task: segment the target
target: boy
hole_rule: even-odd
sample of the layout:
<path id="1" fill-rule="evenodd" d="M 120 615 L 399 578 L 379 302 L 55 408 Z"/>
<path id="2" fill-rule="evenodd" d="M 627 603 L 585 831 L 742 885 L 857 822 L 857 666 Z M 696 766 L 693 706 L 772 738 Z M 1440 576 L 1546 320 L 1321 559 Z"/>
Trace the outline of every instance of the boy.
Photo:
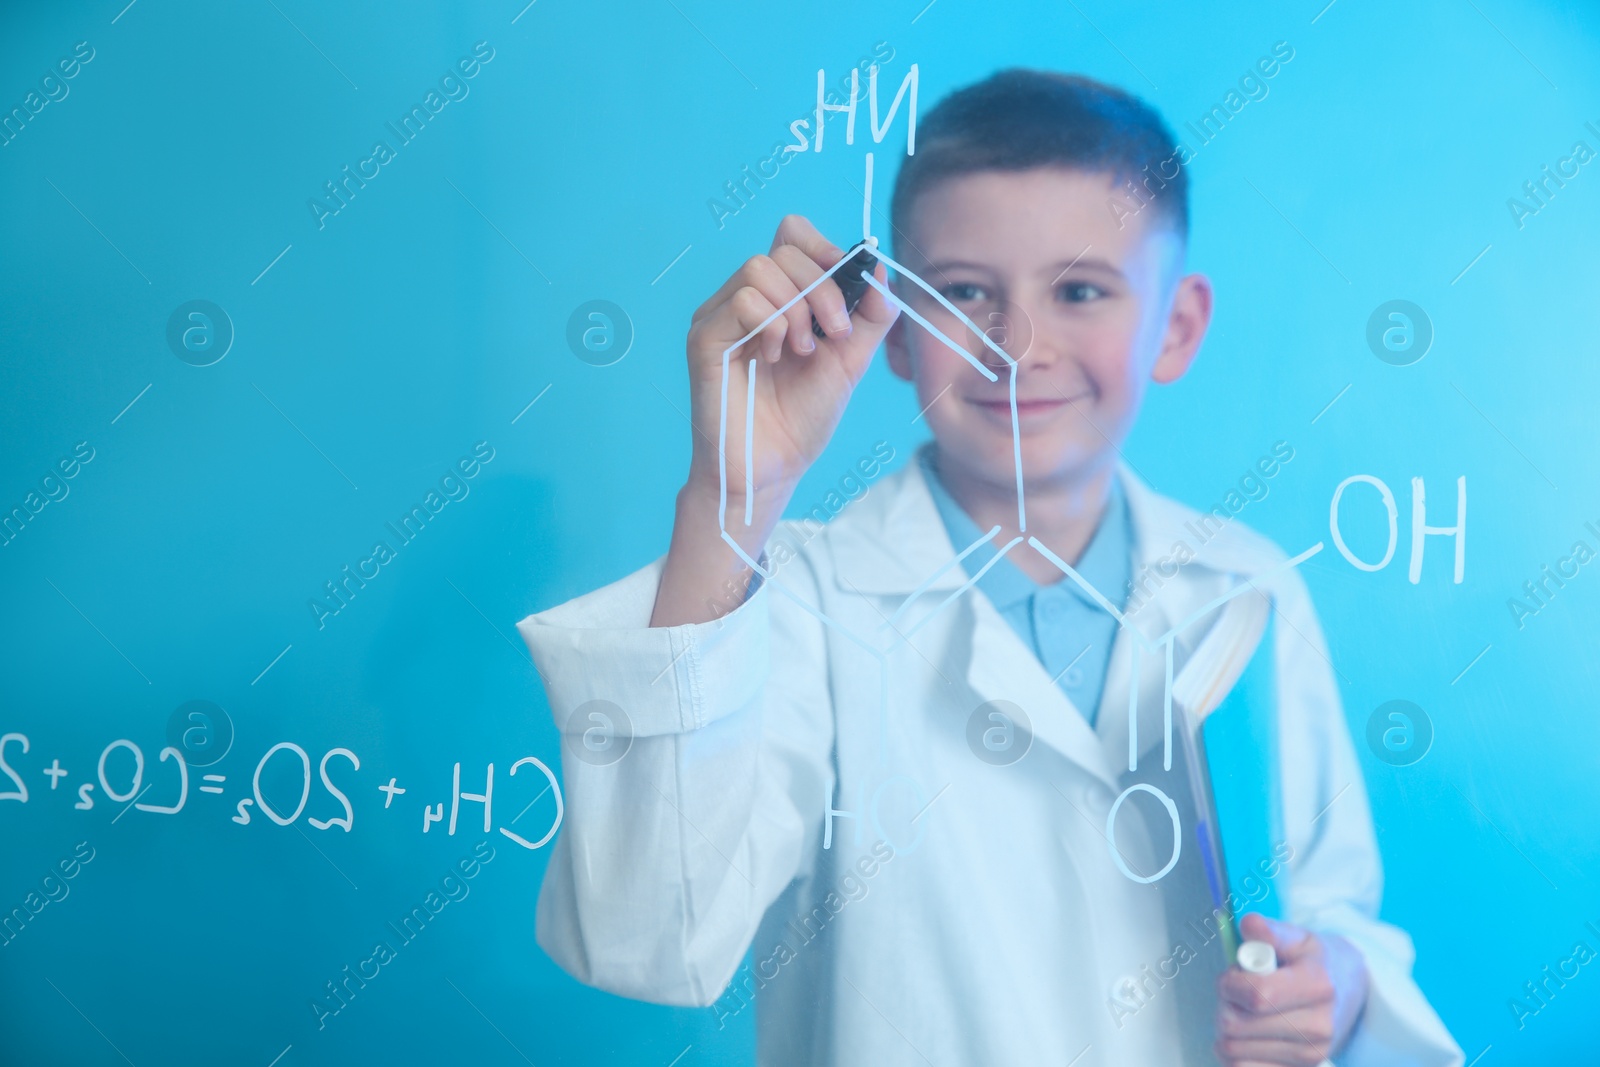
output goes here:
<path id="1" fill-rule="evenodd" d="M 900 278 L 892 302 L 874 287 L 849 315 L 839 285 L 825 280 L 734 353 L 724 387 L 722 352 L 793 300 L 843 255 L 802 218 L 785 218 L 768 255 L 750 259 L 695 313 L 687 339 L 695 442 L 667 556 L 618 583 L 520 622 L 563 733 L 567 818 L 538 901 L 539 944 L 577 979 L 626 996 L 679 1005 L 713 1005 L 723 1021 L 756 999 L 761 1063 L 1156 1065 L 1183 1064 L 1461 1064 L 1461 1054 L 1410 978 L 1410 939 L 1375 918 L 1382 879 L 1363 786 L 1307 591 L 1275 546 L 1232 523 L 1174 565 L 1169 552 L 1195 513 L 1145 488 L 1117 458 L 1148 383 L 1178 380 L 1195 357 L 1212 313 L 1209 281 L 1183 271 L 1187 183 L 1162 120 L 1134 97 L 1081 78 L 1010 70 L 952 95 L 930 112 L 897 180 L 891 216 L 899 259 L 974 322 L 1003 324 L 1001 359 L 938 300 Z M 1131 626 L 1152 640 L 1227 590 L 1255 578 L 1262 593 L 1257 633 L 1274 678 L 1284 838 L 1259 869 L 1284 873 L 1287 923 L 1246 916 L 1243 936 L 1274 945 L 1279 970 L 1263 976 L 1228 966 L 1222 938 L 1193 936 L 1214 911 L 1191 830 L 1199 813 L 1182 760 L 1163 763 L 1161 656 L 1138 655 Z M 934 443 L 813 538 L 778 520 L 800 476 L 822 451 L 880 342 L 896 375 L 913 383 Z M 1180 632 L 1171 649 L 1181 682 L 1223 620 L 1216 612 Z M 1135 573 L 1165 580 L 1122 626 L 1056 559 L 1123 609 Z M 584 750 L 585 730 L 622 720 L 628 742 L 620 758 Z M 913 321 L 911 312 L 968 348 L 992 378 Z M 1125 207 L 1129 179 L 1150 191 L 1137 214 Z M 749 950 L 755 965 L 727 987 Z"/>

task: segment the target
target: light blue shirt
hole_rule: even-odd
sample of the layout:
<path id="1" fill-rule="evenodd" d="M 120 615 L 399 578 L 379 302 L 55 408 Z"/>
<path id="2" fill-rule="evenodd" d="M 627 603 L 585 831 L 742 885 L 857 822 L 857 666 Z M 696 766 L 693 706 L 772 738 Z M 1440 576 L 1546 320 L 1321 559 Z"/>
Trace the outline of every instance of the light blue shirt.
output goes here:
<path id="1" fill-rule="evenodd" d="M 1046 586 L 1035 581 L 1003 557 L 978 580 L 976 584 L 1092 726 L 1095 722 L 1117 624 L 1085 591 L 1067 577 Z M 1125 603 L 1131 576 L 1131 526 L 1119 478 L 1113 477 L 1104 518 L 1074 567 L 1085 580 L 1120 609 Z M 949 537 L 958 553 L 984 535 L 938 480 L 932 448 L 923 448 L 917 457 Z M 997 554 L 998 548 L 991 541 L 978 547 L 963 562 L 968 575 L 975 573 Z"/>

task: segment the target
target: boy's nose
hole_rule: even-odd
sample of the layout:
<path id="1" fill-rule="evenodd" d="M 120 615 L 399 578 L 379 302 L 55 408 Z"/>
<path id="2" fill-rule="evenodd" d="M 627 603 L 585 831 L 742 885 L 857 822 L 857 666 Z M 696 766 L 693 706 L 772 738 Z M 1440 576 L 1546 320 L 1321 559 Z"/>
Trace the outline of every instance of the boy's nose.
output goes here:
<path id="1" fill-rule="evenodd" d="M 1007 301 L 986 313 L 984 320 L 977 323 L 983 330 L 985 337 L 1020 365 L 1025 361 L 1038 362 L 1045 354 L 1038 340 L 1034 317 L 1021 302 Z M 1005 359 L 984 344 L 979 354 L 985 365 L 997 370 L 1007 366 Z"/>

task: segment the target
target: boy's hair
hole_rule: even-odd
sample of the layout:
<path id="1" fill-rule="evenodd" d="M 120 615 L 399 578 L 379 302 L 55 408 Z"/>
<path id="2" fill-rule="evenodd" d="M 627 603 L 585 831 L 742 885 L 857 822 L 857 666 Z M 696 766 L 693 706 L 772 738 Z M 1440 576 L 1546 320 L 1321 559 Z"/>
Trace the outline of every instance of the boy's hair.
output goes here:
<path id="1" fill-rule="evenodd" d="M 1137 212 L 1150 200 L 1156 212 L 1184 240 L 1188 232 L 1188 181 L 1173 136 L 1158 113 L 1132 94 L 1079 75 L 1013 68 L 951 93 L 919 120 L 917 152 L 904 160 L 896 180 L 891 207 L 891 222 L 898 232 L 908 224 L 915 199 L 938 181 L 982 171 L 1017 171 L 1053 167 L 1110 174 L 1116 186 L 1132 180 L 1138 196 L 1123 191 L 1123 216 Z"/>

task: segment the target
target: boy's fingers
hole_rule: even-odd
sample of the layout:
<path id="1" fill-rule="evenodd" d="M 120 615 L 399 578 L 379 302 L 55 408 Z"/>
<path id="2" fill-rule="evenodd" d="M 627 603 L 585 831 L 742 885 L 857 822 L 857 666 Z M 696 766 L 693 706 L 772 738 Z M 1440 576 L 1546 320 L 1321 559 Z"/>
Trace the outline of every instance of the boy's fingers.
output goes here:
<path id="1" fill-rule="evenodd" d="M 1214 1046 L 1219 1059 L 1230 1067 L 1314 1067 L 1324 1059 L 1315 1050 L 1301 1044 L 1279 1041 L 1249 1041 L 1237 1042 L 1219 1039 Z"/>
<path id="2" fill-rule="evenodd" d="M 697 308 L 691 317 L 691 326 L 695 325 L 715 312 L 731 299 L 734 293 L 747 284 L 743 265 L 740 267 L 708 298 Z"/>
<path id="3" fill-rule="evenodd" d="M 1221 1036 L 1234 1039 L 1295 1041 L 1313 1043 L 1325 1041 L 1331 1037 L 1332 1016 L 1326 1007 L 1307 1007 L 1259 1014 L 1244 1011 L 1224 1003 L 1219 1008 L 1216 1019 L 1217 1032 Z"/>
<path id="4" fill-rule="evenodd" d="M 748 261 L 743 271 L 749 282 L 765 296 L 772 308 L 769 315 L 786 305 L 791 305 L 780 316 L 791 350 L 801 354 L 808 354 L 815 349 L 815 340 L 810 331 L 810 314 L 807 301 L 803 299 L 796 301 L 800 288 L 787 270 L 770 256 L 757 256 Z"/>
<path id="5" fill-rule="evenodd" d="M 1320 941 L 1312 931 L 1289 923 L 1271 922 L 1274 932 L 1276 948 L 1281 965 L 1291 965 L 1302 960 L 1319 955 L 1321 950 Z"/>
<path id="6" fill-rule="evenodd" d="M 751 263 L 758 265 L 756 282 L 777 308 L 785 308 L 782 312 L 790 351 L 803 355 L 809 355 L 816 349 L 816 340 L 810 329 L 810 312 L 807 298 L 799 298 L 800 290 L 804 282 L 794 277 L 793 272 L 776 255 L 756 257 Z M 780 248 L 777 253 L 788 259 L 799 255 L 793 250 L 786 254 Z"/>
<path id="7" fill-rule="evenodd" d="M 844 251 L 826 238 L 804 216 L 790 215 L 783 219 L 777 231 L 767 258 L 771 258 L 785 245 L 793 246 L 819 267 L 819 273 L 832 267 L 843 257 Z M 747 264 L 725 281 L 722 286 L 698 307 L 691 317 L 691 326 L 712 315 L 742 287 L 751 283 Z M 827 329 L 827 321 L 819 317 L 818 321 Z"/>
<path id="8" fill-rule="evenodd" d="M 724 346 L 760 325 L 773 314 L 776 308 L 761 290 L 752 286 L 743 286 L 728 300 L 727 307 L 732 316 L 731 328 L 737 331 L 737 336 L 719 343 Z M 776 361 L 786 332 L 787 322 L 780 316 L 752 339 L 757 347 L 757 354 L 767 362 Z"/>
<path id="9" fill-rule="evenodd" d="M 1311 931 L 1297 925 L 1268 918 L 1259 914 L 1252 913 L 1245 916 L 1241 923 L 1241 931 L 1246 939 L 1266 941 L 1274 946 L 1280 968 L 1286 966 L 1316 950 L 1317 942 Z"/>
<path id="10" fill-rule="evenodd" d="M 1224 973 L 1218 983 L 1219 1000 L 1233 1009 L 1252 1015 L 1271 1015 L 1306 1008 L 1324 1008 L 1331 1004 L 1334 994 L 1332 984 L 1322 970 L 1302 964 L 1282 969 L 1270 975 L 1253 975 L 1232 967 Z"/>
<path id="11" fill-rule="evenodd" d="M 1321 1064 L 1332 1047 L 1332 1015 L 1325 1009 L 1303 1009 L 1265 1015 L 1245 1014 L 1225 1005 L 1218 1012 L 1216 1052 L 1228 1064 L 1261 1061 L 1277 1064 Z"/>
<path id="12" fill-rule="evenodd" d="M 738 340 L 795 297 L 845 255 L 802 216 L 790 215 L 780 223 L 771 254 L 753 256 L 696 310 L 691 320 L 691 338 L 700 348 L 721 350 Z M 833 342 L 849 341 L 839 353 L 855 372 L 862 370 L 899 311 L 877 291 L 865 292 L 852 316 L 834 276 L 814 288 L 752 339 L 762 358 L 770 362 L 779 359 L 786 344 L 790 352 L 810 356 L 817 348 L 811 325 L 813 315 Z M 872 272 L 880 283 L 887 284 L 887 268 L 880 262 Z M 753 290 L 764 298 L 765 305 L 755 304 L 746 290 Z M 867 327 L 861 336 L 853 336 L 857 323 Z M 763 313 L 752 320 L 759 305 Z"/>
<path id="13" fill-rule="evenodd" d="M 855 323 L 854 331 L 843 343 L 841 353 L 844 367 L 853 381 L 860 381 L 874 354 L 899 316 L 899 309 L 885 300 L 881 293 L 869 286 L 853 316 Z M 879 282 L 885 282 L 886 267 L 880 262 L 873 271 Z"/>
<path id="14" fill-rule="evenodd" d="M 1273 945 L 1276 951 L 1277 946 L 1274 939 L 1273 924 L 1266 916 L 1254 912 L 1243 915 L 1239 924 L 1241 936 L 1245 940 L 1263 941 Z"/>
<path id="15" fill-rule="evenodd" d="M 791 330 L 804 330 L 810 337 L 811 317 L 815 317 L 829 336 L 847 335 L 851 326 L 843 295 L 832 277 L 824 280 L 808 293 L 803 301 L 791 310 Z M 771 258 L 786 274 L 799 291 L 815 282 L 825 272 L 804 251 L 793 245 L 783 245 L 773 251 Z"/>
<path id="16" fill-rule="evenodd" d="M 1251 975 L 1234 967 L 1224 972 L 1218 982 L 1219 999 L 1225 1007 L 1250 1015 L 1261 1015 L 1275 1012 L 1279 1007 L 1280 998 L 1288 992 L 1283 987 L 1285 977 L 1281 971 L 1270 975 Z"/>
<path id="17" fill-rule="evenodd" d="M 763 261 L 769 260 L 771 256 L 757 255 L 747 260 L 706 300 L 698 307 L 691 317 L 691 326 L 714 314 L 742 287 L 756 283 L 758 272 L 753 273 L 753 268 Z M 781 242 L 775 242 L 774 251 L 780 246 Z M 780 306 L 787 298 L 778 302 Z"/>
<path id="18" fill-rule="evenodd" d="M 772 251 L 785 244 L 794 245 L 825 270 L 836 264 L 843 255 L 843 250 L 823 236 L 809 220 L 802 216 L 790 214 L 781 221 L 773 242 Z"/>

